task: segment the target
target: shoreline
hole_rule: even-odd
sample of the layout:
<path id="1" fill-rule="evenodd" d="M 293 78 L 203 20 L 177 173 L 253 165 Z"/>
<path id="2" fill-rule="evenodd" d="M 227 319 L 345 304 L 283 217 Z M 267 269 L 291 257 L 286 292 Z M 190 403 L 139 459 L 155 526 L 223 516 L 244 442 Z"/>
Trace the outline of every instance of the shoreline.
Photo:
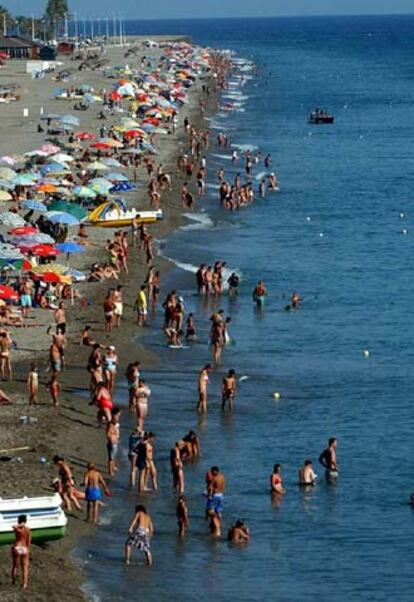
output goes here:
<path id="1" fill-rule="evenodd" d="M 13 334 L 19 343 L 19 349 L 13 354 L 19 358 L 13 383 L 4 383 L 4 389 L 17 403 L 2 407 L 3 426 L 7 427 L 7 434 L 2 432 L 1 445 L 4 449 L 26 445 L 32 450 L 21 454 L 22 462 L 0 462 L 0 496 L 11 496 L 40 494 L 51 491 L 50 482 L 57 473 L 50 460 L 55 453 L 63 454 L 72 467 L 78 482 L 88 461 L 95 460 L 106 474 L 106 454 L 102 431 L 96 427 L 96 409 L 86 404 L 87 386 L 84 366 L 90 350 L 79 346 L 78 339 L 84 323 L 92 324 L 98 340 L 104 343 L 102 301 L 102 293 L 108 289 L 110 282 L 77 285 L 77 289 L 82 294 L 87 290 L 88 306 L 71 308 L 68 312 L 69 344 L 66 353 L 69 369 L 61 375 L 62 392 L 60 408 L 56 411 L 45 398 L 43 384 L 48 377 L 44 371 L 48 336 L 38 337 L 47 324 L 41 324 L 39 328 L 14 330 Z M 76 602 L 87 599 L 87 595 L 81 588 L 85 581 L 83 570 L 72 557 L 72 552 L 80 539 L 93 531 L 94 527 L 83 522 L 84 513 L 71 512 L 69 516 L 68 533 L 63 540 L 49 544 L 42 549 L 33 545 L 29 591 L 25 594 L 9 585 L 9 547 L 0 548 L 0 563 L 3 568 L 0 585 L 4 602 L 24 599 L 36 602 L 44 599 L 63 600 L 59 590 Z M 180 113 L 180 125 L 175 136 L 160 142 L 158 160 L 162 160 L 166 170 L 173 174 L 174 190 L 163 197 L 162 206 L 165 216 L 163 221 L 150 229 L 156 239 L 164 238 L 186 222 L 179 194 L 180 179 L 176 174 L 177 155 L 186 147 L 187 141 L 182 126 L 183 116 L 187 114 L 193 126 L 209 128 L 200 113 L 196 102 L 202 93 L 200 87 L 190 91 L 192 101 Z M 124 288 L 124 304 L 126 316 L 120 328 L 112 332 L 110 342 L 117 347 L 120 367 L 118 379 L 123 379 L 123 368 L 133 359 L 139 359 L 145 368 L 158 362 L 158 357 L 143 348 L 138 349 L 133 339 L 140 335 L 137 328 L 132 339 L 130 330 L 135 321 L 135 313 L 130 313 L 139 283 L 145 279 L 146 267 L 141 256 L 129 262 L 130 275 L 123 274 L 118 283 L 131 285 Z M 33 358 L 38 362 L 41 382 L 40 404 L 36 408 L 31 407 L 28 413 L 38 419 L 38 424 L 18 426 L 18 417 L 27 412 L 27 395 L 25 382 L 30 362 Z M 8 152 L 24 152 L 36 147 L 34 132 L 30 132 L 29 140 L 18 141 L 17 148 L 1 149 Z M 83 254 L 80 266 L 91 264 L 102 257 L 104 250 L 99 246 Z M 157 255 L 155 262 L 163 275 L 173 266 L 168 260 Z M 98 244 L 115 230 L 91 229 L 91 234 L 98 234 Z M 49 89 L 35 96 L 35 101 L 50 105 Z M 211 94 L 205 116 L 215 113 L 215 94 Z M 13 78 L 6 68 L 0 74 L 0 81 Z M 144 183 L 131 204 L 143 199 Z M 16 119 L 19 110 L 12 110 L 9 119 Z M 37 310 L 36 314 L 44 321 L 44 310 Z M 17 109 L 24 107 L 24 99 L 17 104 Z M 23 62 L 9 61 L 13 65 L 22 66 Z M 113 47 L 112 54 L 124 49 Z M 6 121 L 0 129 L 11 127 Z M 152 51 L 146 48 L 143 52 L 148 56 Z M 44 571 L 48 572 L 48 580 L 44 581 Z M 96 314 L 97 303 L 99 314 L 98 321 Z M 40 462 L 40 458 L 46 458 L 46 463 Z M 19 340 L 25 338 L 24 347 Z"/>

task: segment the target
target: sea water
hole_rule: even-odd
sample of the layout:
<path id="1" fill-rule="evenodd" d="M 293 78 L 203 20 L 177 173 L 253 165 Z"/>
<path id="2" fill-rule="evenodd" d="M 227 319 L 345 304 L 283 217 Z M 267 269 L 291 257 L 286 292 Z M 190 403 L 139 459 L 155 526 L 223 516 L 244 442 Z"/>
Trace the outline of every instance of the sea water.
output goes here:
<path id="1" fill-rule="evenodd" d="M 184 297 L 186 310 L 195 312 L 199 340 L 188 349 L 170 350 L 164 344 L 160 315 L 152 321 L 143 342 L 162 357 L 159 369 L 143 371 L 152 391 L 147 427 L 154 431 L 160 491 L 140 497 L 128 488 L 127 438 L 132 423 L 123 414 L 122 467 L 116 478 L 111 503 L 103 512 L 106 521 L 80 549 L 92 590 L 104 601 L 230 600 L 327 601 L 411 601 L 414 581 L 411 565 L 414 517 L 406 502 L 414 485 L 412 471 L 413 442 L 412 349 L 413 251 L 412 146 L 414 122 L 413 17 L 372 17 L 127 23 L 127 33 L 182 33 L 191 35 L 196 43 L 229 48 L 257 63 L 260 74 L 240 87 L 235 79 L 230 95 L 245 111 L 214 116 L 208 167 L 208 196 L 197 204 L 196 214 L 164 243 L 161 251 L 178 265 L 163 282 L 163 294 L 175 286 Z M 244 168 L 219 156 L 232 153 L 215 148 L 214 139 L 220 129 L 230 135 L 232 147 L 252 146 L 272 155 L 272 168 L 280 179 L 280 191 L 231 214 L 219 208 L 216 172 L 222 165 L 229 179 Z M 204 472 L 214 463 L 228 476 L 223 532 L 239 517 L 251 528 L 251 544 L 236 550 L 223 541 L 211 541 L 204 518 Z M 184 468 L 191 526 L 185 541 L 178 541 L 168 453 L 174 442 L 192 427 L 201 438 L 202 458 Z M 208 345 L 209 316 L 220 306 L 233 318 L 230 326 L 231 344 L 224 352 L 222 366 L 211 375 L 209 415 L 200 419 L 195 412 L 197 371 L 212 358 Z M 212 263 L 221 258 L 242 277 L 239 298 L 203 301 L 195 295 L 194 269 L 201 263 Z M 154 521 L 154 565 L 149 571 L 138 554 L 129 569 L 122 565 L 123 543 L 137 501 L 147 504 Z M 219 412 L 219 388 L 222 375 L 231 367 L 243 376 L 233 415 Z M 340 474 L 336 486 L 327 484 L 316 459 L 331 435 L 337 437 Z M 269 474 L 274 463 L 281 463 L 287 493 L 279 503 L 272 503 L 268 491 Z M 314 461 L 319 485 L 306 493 L 297 487 L 297 471 L 307 457 Z M 336 117 L 334 126 L 312 126 L 307 123 L 307 113 L 316 106 L 326 108 Z M 252 305 L 251 292 L 259 278 L 264 280 L 270 293 L 260 314 Z M 286 312 L 285 308 L 294 289 L 304 298 L 301 310 Z M 125 407 L 128 393 L 121 382 L 117 395 Z M 266 170 L 260 165 L 254 175 Z"/>

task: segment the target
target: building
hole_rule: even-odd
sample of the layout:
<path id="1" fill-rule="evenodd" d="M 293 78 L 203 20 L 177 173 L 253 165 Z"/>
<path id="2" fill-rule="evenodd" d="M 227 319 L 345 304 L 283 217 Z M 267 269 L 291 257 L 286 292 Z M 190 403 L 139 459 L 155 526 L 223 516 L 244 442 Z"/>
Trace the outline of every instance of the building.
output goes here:
<path id="1" fill-rule="evenodd" d="M 38 59 L 39 48 L 36 43 L 18 36 L 4 36 L 0 35 L 0 52 L 6 53 L 10 58 L 27 59 Z"/>

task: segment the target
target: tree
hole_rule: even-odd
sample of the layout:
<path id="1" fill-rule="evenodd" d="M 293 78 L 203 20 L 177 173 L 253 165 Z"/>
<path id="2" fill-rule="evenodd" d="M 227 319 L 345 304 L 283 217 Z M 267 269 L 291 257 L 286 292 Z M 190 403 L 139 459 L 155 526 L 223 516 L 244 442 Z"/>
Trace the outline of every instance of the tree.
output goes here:
<path id="1" fill-rule="evenodd" d="M 0 5 L 0 30 L 3 35 L 4 16 L 6 20 L 6 29 L 10 29 L 9 28 L 14 26 L 14 22 L 12 17 L 10 13 L 4 6 Z"/>
<path id="2" fill-rule="evenodd" d="M 68 11 L 68 4 L 67 0 L 48 0 L 45 11 L 45 19 L 48 26 L 49 31 L 53 34 L 56 25 L 56 31 L 59 23 L 63 22 Z"/>

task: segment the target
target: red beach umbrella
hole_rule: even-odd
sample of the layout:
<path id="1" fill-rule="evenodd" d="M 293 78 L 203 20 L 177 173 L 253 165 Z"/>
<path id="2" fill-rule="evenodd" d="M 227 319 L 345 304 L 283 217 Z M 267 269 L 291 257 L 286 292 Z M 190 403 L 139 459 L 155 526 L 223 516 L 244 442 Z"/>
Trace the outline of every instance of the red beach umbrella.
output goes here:
<path id="1" fill-rule="evenodd" d="M 128 130 L 124 135 L 124 137 L 129 139 L 139 137 L 143 137 L 145 134 L 145 132 L 141 130 Z"/>
<path id="2" fill-rule="evenodd" d="M 110 95 L 111 100 L 115 101 L 119 101 L 122 100 L 123 97 L 117 92 L 115 91 L 113 91 Z"/>
<path id="3" fill-rule="evenodd" d="M 36 256 L 41 257 L 56 257 L 60 252 L 52 246 L 50 245 L 44 244 L 40 244 L 29 248 L 26 247 L 30 253 L 31 253 Z"/>
<path id="4" fill-rule="evenodd" d="M 54 272 L 44 272 L 46 273 L 38 274 L 34 277 L 47 283 L 57 283 L 61 282 L 61 278 L 60 278 L 59 274 L 58 274 Z"/>
<path id="5" fill-rule="evenodd" d="M 8 234 L 14 236 L 24 236 L 38 233 L 38 230 L 32 226 L 22 226 L 20 227 L 16 227 L 8 231 Z"/>
<path id="6" fill-rule="evenodd" d="M 8 286 L 2 285 L 0 285 L 0 299 L 16 301 L 19 300 L 19 295 L 15 290 Z"/>
<path id="7" fill-rule="evenodd" d="M 79 140 L 92 140 L 96 138 L 95 134 L 87 132 L 76 132 L 73 136 Z"/>
<path id="8" fill-rule="evenodd" d="M 97 142 L 90 145 L 93 148 L 101 150 L 106 150 L 111 148 L 111 146 L 109 144 L 101 142 Z"/>

